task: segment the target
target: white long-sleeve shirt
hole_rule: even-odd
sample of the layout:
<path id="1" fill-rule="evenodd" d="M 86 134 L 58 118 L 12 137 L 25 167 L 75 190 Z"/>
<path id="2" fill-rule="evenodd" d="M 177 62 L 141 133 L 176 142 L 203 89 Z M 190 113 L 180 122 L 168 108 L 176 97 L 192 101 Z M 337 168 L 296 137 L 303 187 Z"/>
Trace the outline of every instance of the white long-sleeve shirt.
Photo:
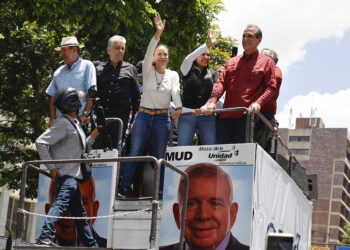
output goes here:
<path id="1" fill-rule="evenodd" d="M 182 104 L 180 94 L 180 88 L 179 77 L 178 73 L 167 68 L 164 75 L 156 72 L 155 68 L 152 64 L 153 56 L 155 49 L 159 41 L 152 37 L 147 49 L 145 56 L 142 70 L 143 72 L 143 93 L 141 99 L 140 107 L 143 107 L 151 109 L 169 109 L 171 98 L 171 96 L 175 104 L 176 108 L 182 107 Z M 162 78 L 162 80 L 159 85 L 159 89 L 157 91 L 157 78 L 159 82 Z"/>

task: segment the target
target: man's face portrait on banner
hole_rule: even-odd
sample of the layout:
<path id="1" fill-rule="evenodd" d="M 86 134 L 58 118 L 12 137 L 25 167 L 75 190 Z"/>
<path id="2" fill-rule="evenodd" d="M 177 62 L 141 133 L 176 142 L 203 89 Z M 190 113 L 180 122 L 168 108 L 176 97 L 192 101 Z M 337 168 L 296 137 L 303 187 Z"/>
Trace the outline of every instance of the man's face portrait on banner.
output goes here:
<path id="1" fill-rule="evenodd" d="M 247 245 L 241 243 L 237 236 L 242 239 L 242 234 L 245 235 L 245 243 L 249 245 L 250 235 L 250 223 L 246 222 L 251 220 L 251 211 L 252 167 L 232 166 L 225 166 L 224 171 L 220 166 L 210 163 L 199 163 L 186 167 L 178 168 L 187 173 L 189 180 L 188 198 L 184 236 L 186 245 L 186 249 L 215 249 L 220 246 L 223 249 L 250 249 Z M 169 171 L 166 177 L 169 182 L 167 193 L 171 196 L 165 195 L 164 206 L 164 213 L 162 219 L 167 222 L 161 225 L 161 236 L 160 249 L 176 249 L 179 238 L 176 239 L 176 235 L 172 228 L 170 216 L 167 211 L 171 202 L 173 217 L 176 225 L 177 231 L 181 229 L 181 221 L 184 205 L 185 179 L 182 177 L 176 178 L 175 174 Z M 245 210 L 241 213 L 240 222 L 240 227 L 245 221 L 245 226 L 237 229 L 236 223 L 239 210 L 239 204 L 234 197 L 235 188 L 232 181 L 232 170 L 236 174 L 236 178 L 244 180 L 244 187 L 239 185 L 237 190 L 245 189 L 247 193 L 243 193 L 244 200 L 240 196 L 238 200 L 241 201 Z M 173 194 L 175 181 L 177 182 L 176 189 L 176 200 Z M 243 231 L 236 235 L 232 230 L 234 226 L 237 232 Z M 235 180 L 235 184 L 240 183 Z M 229 175 L 226 170 L 231 172 Z"/>
<path id="2" fill-rule="evenodd" d="M 238 209 L 238 203 L 232 202 L 233 194 L 232 185 L 228 175 L 218 176 L 208 174 L 208 175 L 190 177 L 190 183 L 188 197 L 188 204 L 186 217 L 185 238 L 188 245 L 193 248 L 197 247 L 206 248 L 216 248 L 223 240 L 232 227 L 235 221 Z M 179 203 L 174 203 L 174 215 L 178 228 L 180 228 L 181 219 L 180 218 L 182 207 L 182 201 L 178 201 Z"/>

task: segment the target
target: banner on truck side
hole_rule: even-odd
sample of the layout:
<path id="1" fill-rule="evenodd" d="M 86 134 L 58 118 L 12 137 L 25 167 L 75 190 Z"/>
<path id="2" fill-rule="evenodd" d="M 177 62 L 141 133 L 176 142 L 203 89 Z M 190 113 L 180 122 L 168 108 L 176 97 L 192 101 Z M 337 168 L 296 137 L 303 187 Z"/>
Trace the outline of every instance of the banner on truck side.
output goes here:
<path id="1" fill-rule="evenodd" d="M 195 247 L 217 247 L 221 245 L 236 247 L 250 247 L 252 212 L 252 199 L 253 173 L 255 158 L 255 144 L 228 144 L 226 145 L 192 146 L 180 147 L 169 147 L 165 159 L 183 171 L 189 171 L 190 178 L 189 197 L 186 221 L 186 231 L 185 236 L 186 244 Z M 181 196 L 182 184 L 179 188 L 180 175 L 166 167 L 163 194 L 163 211 L 160 229 L 160 248 L 172 249 L 176 247 L 180 236 L 179 231 L 180 217 L 182 202 L 177 199 Z"/>

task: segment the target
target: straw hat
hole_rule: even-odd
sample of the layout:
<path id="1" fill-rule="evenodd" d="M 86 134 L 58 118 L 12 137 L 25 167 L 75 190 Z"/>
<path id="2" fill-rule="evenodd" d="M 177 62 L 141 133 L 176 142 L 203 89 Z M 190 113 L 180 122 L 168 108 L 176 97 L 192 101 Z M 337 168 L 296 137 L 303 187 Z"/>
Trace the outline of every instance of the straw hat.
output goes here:
<path id="1" fill-rule="evenodd" d="M 79 45 L 77 38 L 74 36 L 70 36 L 68 37 L 63 37 L 61 42 L 61 46 L 60 47 L 56 47 L 55 49 L 56 51 L 60 51 L 62 47 L 73 47 L 77 46 L 81 48 L 85 47 L 83 46 L 85 45 Z"/>

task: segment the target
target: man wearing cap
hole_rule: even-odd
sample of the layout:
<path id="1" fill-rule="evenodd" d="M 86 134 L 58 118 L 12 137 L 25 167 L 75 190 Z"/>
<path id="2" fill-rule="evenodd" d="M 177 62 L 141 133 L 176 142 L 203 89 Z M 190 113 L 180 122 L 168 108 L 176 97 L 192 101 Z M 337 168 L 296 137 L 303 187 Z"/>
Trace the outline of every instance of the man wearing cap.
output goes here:
<path id="1" fill-rule="evenodd" d="M 55 108 L 53 104 L 55 100 L 54 97 L 60 89 L 70 87 L 74 88 L 78 91 L 84 92 L 84 96 L 80 100 L 82 104 L 79 114 L 81 124 L 86 124 L 86 116 L 92 105 L 92 101 L 87 95 L 89 88 L 90 88 L 96 85 L 96 72 L 93 64 L 91 61 L 82 59 L 79 55 L 80 49 L 85 46 L 79 44 L 77 38 L 73 36 L 68 37 L 63 37 L 61 43 L 60 47 L 55 48 L 56 51 L 60 51 L 63 60 L 65 64 L 57 69 L 50 84 L 46 90 L 46 92 L 50 97 L 50 115 L 49 128 L 55 120 L 55 119 L 61 116 L 60 111 Z"/>
<path id="2" fill-rule="evenodd" d="M 139 86 L 136 68 L 130 63 L 123 61 L 125 50 L 126 39 L 118 34 L 108 39 L 107 50 L 110 60 L 109 62 L 95 62 L 97 79 L 97 89 L 104 111 L 105 117 L 115 117 L 120 118 L 123 122 L 122 140 L 124 141 L 126 129 L 128 125 L 130 110 L 132 110 L 132 115 L 130 123 L 132 123 L 134 117 L 139 107 L 140 99 L 140 95 Z M 107 125 L 108 133 L 111 135 L 113 148 L 117 148 L 118 144 L 119 124 L 116 120 Z M 102 138 L 97 138 L 97 139 L 93 147 L 97 149 L 102 148 Z"/>

